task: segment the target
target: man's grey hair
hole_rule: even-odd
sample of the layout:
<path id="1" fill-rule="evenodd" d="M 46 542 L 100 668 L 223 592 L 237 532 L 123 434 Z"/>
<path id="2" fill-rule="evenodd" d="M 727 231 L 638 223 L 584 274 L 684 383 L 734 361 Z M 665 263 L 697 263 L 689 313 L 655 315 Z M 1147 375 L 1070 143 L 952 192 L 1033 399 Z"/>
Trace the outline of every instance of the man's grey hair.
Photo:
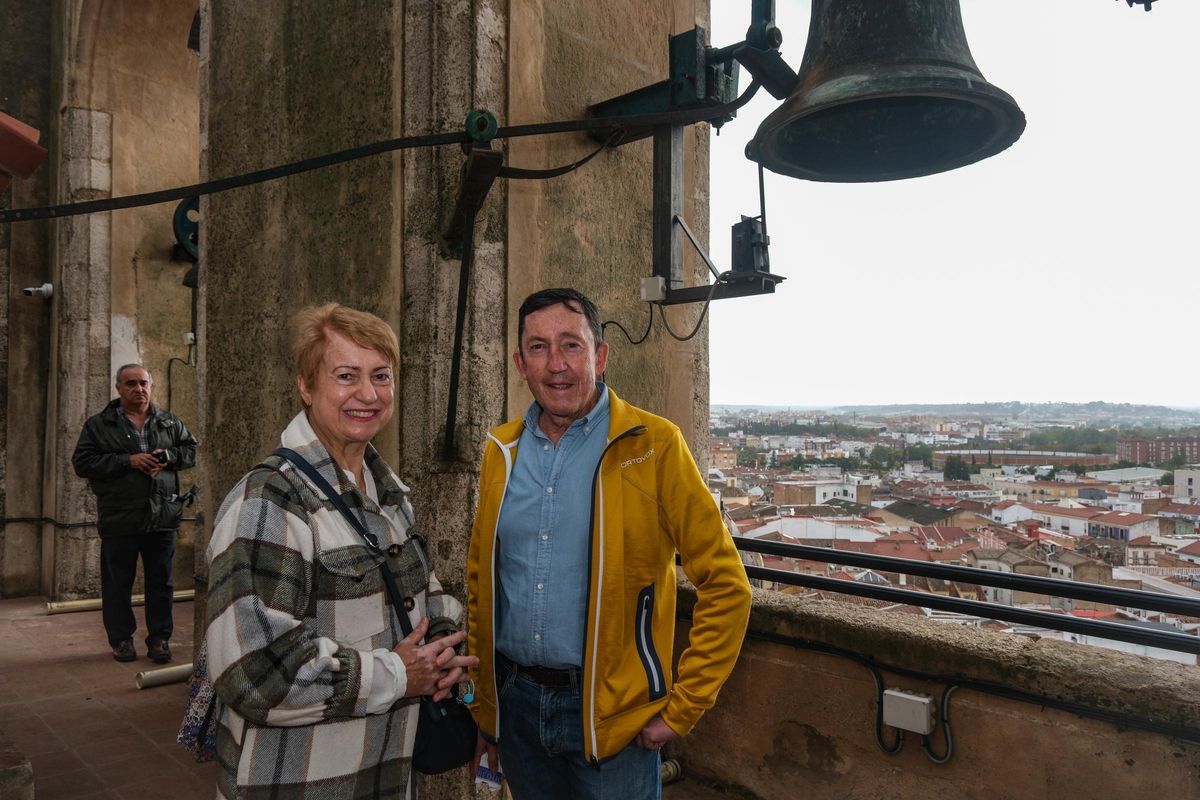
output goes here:
<path id="1" fill-rule="evenodd" d="M 153 381 L 150 371 L 142 364 L 134 362 L 136 363 L 127 363 L 117 368 L 114 375 L 114 385 L 119 384 L 123 373 L 125 370 L 133 368 L 139 368 L 145 370 L 152 383 Z"/>

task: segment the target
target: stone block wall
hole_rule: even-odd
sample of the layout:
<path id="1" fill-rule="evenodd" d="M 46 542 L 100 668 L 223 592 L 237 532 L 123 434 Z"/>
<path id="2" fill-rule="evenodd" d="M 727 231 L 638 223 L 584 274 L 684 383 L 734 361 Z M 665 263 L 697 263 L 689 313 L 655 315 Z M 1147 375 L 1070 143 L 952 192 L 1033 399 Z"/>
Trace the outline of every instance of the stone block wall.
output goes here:
<path id="1" fill-rule="evenodd" d="M 1200 678 L 1195 667 L 1087 646 L 962 627 L 836 601 L 815 601 L 773 591 L 756 590 L 749 631 L 734 673 L 692 734 L 672 744 L 668 755 L 679 758 L 687 775 L 727 787 L 734 796 L 749 798 L 805 797 L 817 800 L 844 798 L 952 797 L 967 800 L 1051 800 L 1068 797 L 1195 797 L 1200 791 L 1200 745 L 1012 697 L 1022 692 L 1117 715 L 1125 714 L 1200 731 Z M 977 680 L 1010 692 L 1008 697 L 963 686 L 949 697 L 953 752 L 946 764 L 935 763 L 921 751 L 921 736 L 911 732 L 896 755 L 884 754 L 875 740 L 876 684 L 865 658 L 897 669 L 880 671 L 884 686 L 934 696 L 940 715 L 946 687 Z M 936 757 L 946 754 L 946 741 L 939 725 L 927 746 Z M 681 614 L 688 614 L 695 595 L 686 585 L 680 599 Z M 884 728 L 884 742 L 892 747 L 896 730 Z M 677 650 L 685 645 L 687 626 L 678 631 Z M 829 653 L 828 647 L 851 653 L 851 658 Z"/>

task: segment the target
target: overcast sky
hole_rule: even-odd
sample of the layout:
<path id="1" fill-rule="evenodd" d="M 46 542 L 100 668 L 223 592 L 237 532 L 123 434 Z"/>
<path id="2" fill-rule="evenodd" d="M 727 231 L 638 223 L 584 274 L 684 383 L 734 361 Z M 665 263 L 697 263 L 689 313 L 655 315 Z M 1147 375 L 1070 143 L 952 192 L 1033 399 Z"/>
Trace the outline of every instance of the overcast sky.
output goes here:
<path id="1" fill-rule="evenodd" d="M 773 295 L 713 302 L 710 329 L 712 402 L 810 406 L 899 402 L 1104 401 L 1200 407 L 1200 202 L 1200 47 L 1200 1 L 1159 0 L 1149 14 L 1120 0 L 961 0 L 971 52 L 985 78 L 1014 97 L 1027 116 L 1027 129 L 1011 148 L 990 159 L 941 175 L 888 183 L 838 184 L 801 181 L 766 173 L 772 271 L 788 277 Z M 729 266 L 729 225 L 758 208 L 756 167 L 742 151 L 775 101 L 764 91 L 712 140 L 711 250 L 720 269 Z M 784 34 L 783 55 L 794 69 L 800 67 L 811 7 L 805 0 L 777 0 L 777 22 Z M 721 46 L 742 40 L 749 21 L 749 0 L 712 2 L 712 43 Z"/>

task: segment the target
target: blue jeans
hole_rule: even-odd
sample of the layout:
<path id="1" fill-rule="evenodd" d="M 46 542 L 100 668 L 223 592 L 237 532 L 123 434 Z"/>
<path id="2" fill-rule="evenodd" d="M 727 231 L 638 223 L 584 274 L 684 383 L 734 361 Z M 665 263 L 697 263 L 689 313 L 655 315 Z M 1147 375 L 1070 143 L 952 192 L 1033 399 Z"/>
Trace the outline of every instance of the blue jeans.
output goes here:
<path id="1" fill-rule="evenodd" d="M 647 750 L 632 742 L 617 754 L 594 767 L 584 758 L 581 686 L 554 688 L 541 686 L 526 676 L 514 673 L 504 665 L 497 664 L 497 681 L 499 689 L 500 755 L 501 766 L 515 800 L 659 800 L 661 796 L 660 754 L 658 750 Z"/>

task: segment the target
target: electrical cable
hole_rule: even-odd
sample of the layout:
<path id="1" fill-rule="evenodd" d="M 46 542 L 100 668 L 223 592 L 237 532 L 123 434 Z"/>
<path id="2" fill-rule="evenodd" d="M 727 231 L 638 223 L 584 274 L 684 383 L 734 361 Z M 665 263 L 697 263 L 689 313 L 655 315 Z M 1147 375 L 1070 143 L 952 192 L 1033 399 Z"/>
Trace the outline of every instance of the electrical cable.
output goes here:
<path id="1" fill-rule="evenodd" d="M 1139 730 L 1194 744 L 1200 744 L 1200 728 L 1108 710 L 1030 692 L 990 681 L 966 678 L 960 675 L 929 672 L 890 665 L 851 650 L 799 637 L 749 630 L 745 637 L 848 659 L 869 668 L 873 667 L 896 675 L 951 685 L 958 689 L 967 689 L 1045 708 L 1051 708 L 1108 723 L 1120 729 Z M 684 611 L 679 617 L 690 622 L 692 616 Z"/>
<path id="2" fill-rule="evenodd" d="M 174 363 L 177 362 L 194 368 L 196 365 L 192 360 L 194 352 L 194 345 L 188 345 L 187 358 L 186 360 L 174 356 L 169 359 L 167 373 L 167 411 L 173 411 L 173 373 L 172 368 Z"/>
<path id="3" fill-rule="evenodd" d="M 619 128 L 614 130 L 602 144 L 586 156 L 568 165 L 543 170 L 501 166 L 497 177 L 512 179 L 521 179 L 544 180 L 567 174 L 578 169 L 586 164 L 606 148 L 615 147 L 620 144 L 626 134 L 624 129 Z"/>
<path id="4" fill-rule="evenodd" d="M 884 753 L 891 755 L 899 753 L 903 746 L 905 738 L 905 730 L 896 728 L 896 739 L 892 747 L 885 744 L 883 732 L 883 710 L 884 688 L 883 681 L 878 669 L 873 664 L 865 663 L 875 682 L 877 695 L 874 733 L 877 744 Z"/>
<path id="5" fill-rule="evenodd" d="M 650 333 L 654 316 L 654 310 L 652 305 L 649 306 L 649 314 L 646 328 L 641 337 L 635 341 L 623 325 L 615 320 L 611 320 L 605 321 L 602 325 L 602 331 L 610 325 L 614 326 L 619 329 L 633 346 L 639 345 L 646 340 Z"/>
<path id="6" fill-rule="evenodd" d="M 679 341 L 688 341 L 698 333 L 703 323 L 718 285 L 736 273 L 727 271 L 719 274 L 711 286 L 699 317 L 692 331 L 684 336 L 677 335 L 670 326 L 662 304 L 658 304 L 661 319 L 666 330 L 672 337 Z"/>
<path id="7" fill-rule="evenodd" d="M 465 131 L 400 137 L 329 153 L 229 177 L 173 188 L 125 196 L 50 206 L 0 210 L 0 224 L 47 219 L 150 205 L 225 191 L 393 151 L 458 144 L 468 144 L 472 141 Z M 498 129 L 495 138 L 503 139 L 571 132 L 612 129 L 626 130 L 670 124 L 686 125 L 715 120 L 734 114 L 756 94 L 762 84 L 753 80 L 744 93 L 731 103 L 719 106 L 616 117 L 596 117 L 587 119 L 504 127 Z"/>
<path id="8" fill-rule="evenodd" d="M 949 761 L 953 753 L 953 742 L 949 717 L 949 707 L 950 699 L 954 692 L 958 690 L 959 685 L 951 685 L 944 688 L 940 708 L 940 716 L 946 744 L 945 754 L 939 756 L 934 753 L 930 745 L 931 741 L 929 735 L 922 735 L 921 751 L 935 764 L 943 764 Z"/>
<path id="9" fill-rule="evenodd" d="M 20 516 L 18 517 L 0 517 L 0 526 L 11 524 L 49 524 L 58 529 L 71 529 L 95 526 L 99 522 L 95 520 L 88 520 L 77 522 L 62 522 L 54 518 L 46 516 Z M 198 518 L 194 517 L 181 517 L 181 522 L 196 522 Z"/>

